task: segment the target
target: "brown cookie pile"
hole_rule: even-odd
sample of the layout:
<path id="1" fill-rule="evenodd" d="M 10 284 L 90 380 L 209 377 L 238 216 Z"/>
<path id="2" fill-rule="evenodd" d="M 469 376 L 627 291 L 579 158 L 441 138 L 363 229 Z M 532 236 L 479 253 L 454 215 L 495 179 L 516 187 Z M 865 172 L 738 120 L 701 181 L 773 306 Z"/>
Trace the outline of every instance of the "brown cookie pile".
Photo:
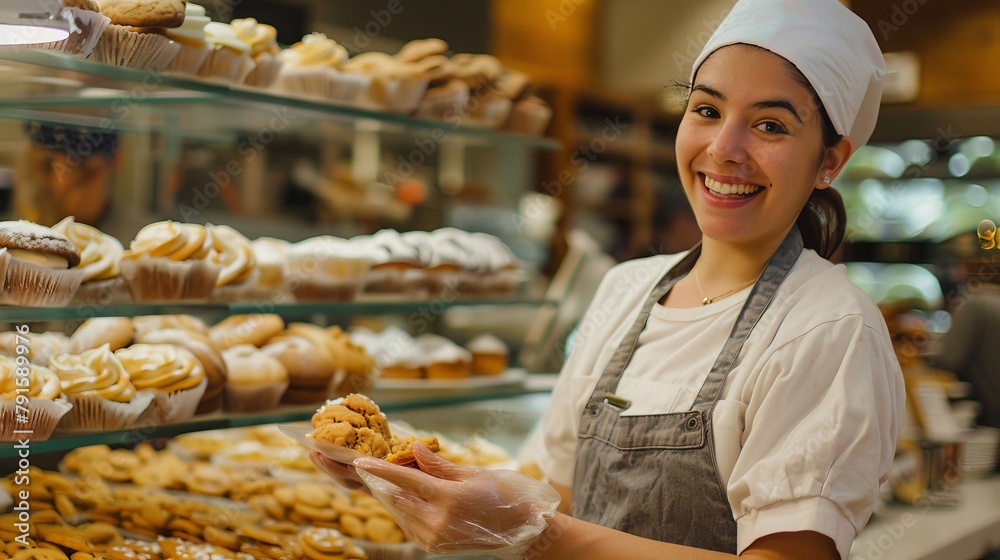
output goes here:
<path id="1" fill-rule="evenodd" d="M 332 401 L 320 409 L 312 418 L 314 431 L 311 437 L 355 450 L 363 454 L 382 459 L 395 464 L 405 465 L 415 463 L 413 445 L 419 440 L 432 451 L 437 452 L 440 448 L 437 438 L 400 437 L 391 433 L 386 417 L 372 400 L 361 394 L 351 394 L 341 400 Z"/>

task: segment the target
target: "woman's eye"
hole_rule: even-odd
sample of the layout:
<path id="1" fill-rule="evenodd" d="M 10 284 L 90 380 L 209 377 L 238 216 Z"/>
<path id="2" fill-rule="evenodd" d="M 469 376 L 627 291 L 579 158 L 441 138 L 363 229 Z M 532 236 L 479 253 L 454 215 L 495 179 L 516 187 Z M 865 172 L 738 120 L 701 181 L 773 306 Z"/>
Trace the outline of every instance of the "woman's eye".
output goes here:
<path id="1" fill-rule="evenodd" d="M 702 116 L 708 118 L 719 118 L 719 112 L 715 109 L 711 107 L 699 107 L 694 110 Z"/>
<path id="2" fill-rule="evenodd" d="M 772 134 L 784 134 L 788 131 L 780 124 L 776 122 L 770 121 L 757 125 L 757 128 L 767 133 Z"/>

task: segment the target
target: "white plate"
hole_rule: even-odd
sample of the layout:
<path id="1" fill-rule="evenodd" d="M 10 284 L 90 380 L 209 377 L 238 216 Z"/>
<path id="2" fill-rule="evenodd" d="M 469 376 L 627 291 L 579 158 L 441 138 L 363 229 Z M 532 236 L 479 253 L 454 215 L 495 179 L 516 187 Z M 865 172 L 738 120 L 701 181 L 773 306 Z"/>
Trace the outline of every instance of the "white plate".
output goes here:
<path id="1" fill-rule="evenodd" d="M 527 377 L 527 372 L 523 369 L 511 369 L 501 374 L 493 376 L 473 376 L 461 379 L 385 379 L 379 378 L 374 381 L 373 388 L 377 390 L 424 390 L 428 391 L 491 388 L 522 385 Z"/>

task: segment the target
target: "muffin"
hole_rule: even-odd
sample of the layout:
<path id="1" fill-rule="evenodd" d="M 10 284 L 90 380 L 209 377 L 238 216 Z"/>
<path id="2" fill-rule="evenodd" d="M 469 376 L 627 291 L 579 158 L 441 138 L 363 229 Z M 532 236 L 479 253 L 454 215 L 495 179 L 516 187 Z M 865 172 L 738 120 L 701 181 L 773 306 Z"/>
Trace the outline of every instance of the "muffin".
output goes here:
<path id="1" fill-rule="evenodd" d="M 426 277 L 420 251 L 408 242 L 395 230 L 383 229 L 370 236 L 358 236 L 351 241 L 373 260 L 364 289 L 368 293 L 388 293 L 414 295 L 425 287 Z"/>
<path id="2" fill-rule="evenodd" d="M 151 416 L 155 422 L 164 423 L 184 421 L 193 417 L 207 386 L 207 381 L 204 370 L 195 355 L 183 347 L 166 344 L 136 344 L 117 350 L 115 354 L 122 364 L 137 391 L 153 391 L 154 399 L 151 409 L 155 409 Z"/>
<path id="3" fill-rule="evenodd" d="M 331 386 L 331 396 L 339 396 L 354 392 L 363 392 L 369 389 L 378 371 L 374 359 L 365 349 L 352 341 L 349 335 L 336 326 L 325 328 L 329 342 L 329 347 L 335 363 L 342 376 L 338 383 Z"/>
<path id="4" fill-rule="evenodd" d="M 552 117 L 552 110 L 545 101 L 537 97 L 529 97 L 514 103 L 508 120 L 503 129 L 510 132 L 532 136 L 540 136 L 544 134 Z"/>
<path id="5" fill-rule="evenodd" d="M 224 390 L 228 374 L 221 352 L 214 345 L 206 334 L 178 328 L 163 328 L 163 329 L 140 333 L 138 329 L 135 339 L 136 343 L 153 344 L 169 344 L 182 347 L 189 351 L 197 358 L 205 373 L 206 379 L 206 386 L 205 391 L 199 402 L 195 414 L 201 414 L 215 411 L 222 408 Z"/>
<path id="6" fill-rule="evenodd" d="M 168 301 L 205 301 L 210 297 L 222 268 L 210 259 L 213 242 L 205 227 L 195 224 L 188 224 L 166 221 L 151 224 L 141 229 L 123 255 L 120 265 L 123 280 L 133 299 L 137 302 Z"/>
<path id="7" fill-rule="evenodd" d="M 230 24 L 238 39 L 250 45 L 251 51 L 251 56 L 256 64 L 254 70 L 246 77 L 245 84 L 261 87 L 267 87 L 274 82 L 281 70 L 284 62 L 277 56 L 281 50 L 277 42 L 277 32 L 274 27 L 266 24 L 258 23 L 253 17 L 243 19 L 234 19 Z"/>
<path id="8" fill-rule="evenodd" d="M 410 114 L 417 110 L 429 84 L 429 78 L 422 67 L 417 64 L 400 60 L 384 53 L 374 52 L 366 52 L 349 59 L 343 66 L 345 71 L 367 76 L 371 81 L 370 87 L 355 101 L 361 106 L 403 114 Z"/>
<path id="9" fill-rule="evenodd" d="M 415 340 L 416 344 L 425 354 L 427 361 L 426 375 L 427 379 L 436 380 L 465 379 L 471 376 L 471 355 L 468 351 L 445 338 L 435 335 L 423 335 Z"/>
<path id="10" fill-rule="evenodd" d="M 0 222 L 0 269 L 3 273 L 4 282 L 0 288 L 0 304 L 28 306 L 64 306 L 72 299 L 82 280 L 83 272 L 72 268 L 80 264 L 80 254 L 70 240 L 60 233 L 48 228 L 24 220 Z"/>
<path id="11" fill-rule="evenodd" d="M 32 364 L 19 366 L 15 358 L 4 356 L 0 358 L 0 441 L 14 441 L 19 438 L 15 431 L 30 431 L 31 439 L 39 441 L 48 439 L 61 419 L 72 407 L 62 395 L 60 380 L 56 374 L 45 367 Z M 27 399 L 26 404 L 18 402 L 19 395 Z M 19 415 L 24 409 L 28 409 L 26 417 Z M 17 370 L 22 370 L 20 377 L 28 381 L 20 381 Z M 27 374 L 23 375 L 25 369 Z"/>
<path id="12" fill-rule="evenodd" d="M 64 235 L 74 246 L 80 254 L 80 263 L 74 267 L 83 273 L 82 281 L 74 297 L 79 302 L 97 304 L 104 304 L 127 298 L 126 291 L 121 276 L 119 262 L 124 252 L 122 244 L 116 239 L 91 226 L 75 222 L 74 217 L 70 216 L 57 223 L 52 229 Z"/>
<path id="13" fill-rule="evenodd" d="M 225 362 L 228 374 L 225 390 L 225 410 L 232 412 L 253 412 L 271 409 L 278 405 L 284 392 L 288 386 L 288 376 L 287 371 L 280 361 L 260 351 L 254 346 L 247 344 L 241 344 L 223 351 L 222 355 Z"/>
<path id="14" fill-rule="evenodd" d="M 157 28 L 136 27 L 116 23 L 113 16 L 110 23 L 103 32 L 90 59 L 97 62 L 155 72 L 159 72 L 167 69 L 180 50 L 182 45 L 171 40 Z"/>
<path id="15" fill-rule="evenodd" d="M 286 93 L 342 102 L 352 102 L 369 87 L 370 79 L 358 73 L 347 70 L 345 65 L 349 55 L 347 49 L 322 33 L 312 33 L 303 37 L 301 41 L 277 54 L 283 65 L 274 83 L 276 90 Z"/>
<path id="16" fill-rule="evenodd" d="M 291 335 L 283 335 L 274 338 L 262 347 L 261 351 L 282 363 L 288 373 L 289 385 L 282 398 L 282 402 L 293 404 L 300 404 L 322 402 L 326 400 L 331 382 L 336 371 L 334 360 L 325 343 L 318 344 L 304 337 Z"/>
<path id="17" fill-rule="evenodd" d="M 205 8 L 199 5 L 187 2 L 184 9 L 184 18 L 182 24 L 178 27 L 166 30 L 166 36 L 179 45 L 178 53 L 167 69 L 175 72 L 192 75 L 197 74 L 213 50 L 213 46 L 208 43 L 205 27 L 211 20 L 206 14 Z"/>
<path id="18" fill-rule="evenodd" d="M 59 430 L 114 430 L 130 428 L 137 421 L 151 403 L 153 395 L 149 393 L 137 393 L 121 363 L 108 346 L 104 346 L 78 354 L 64 354 L 51 358 L 49 368 L 60 378 L 62 391 L 73 407 L 60 424 Z"/>
<path id="19" fill-rule="evenodd" d="M 395 379 L 408 380 L 421 379 L 425 377 L 428 360 L 426 355 L 415 343 L 398 348 L 394 351 L 387 351 L 379 356 L 379 377 L 383 379 Z"/>
<path id="20" fill-rule="evenodd" d="M 64 353 L 71 354 L 80 354 L 85 351 L 107 345 L 112 352 L 129 345 L 133 339 L 134 330 L 131 319 L 124 317 L 92 318 L 81 324 L 73 334 L 65 346 Z"/>
<path id="21" fill-rule="evenodd" d="M 209 22 L 205 27 L 207 41 L 212 47 L 211 53 L 198 72 L 199 76 L 218 79 L 227 83 L 242 83 L 254 69 L 256 64 L 251 56 L 251 46 L 238 38 L 234 29 L 228 24 L 217 22 Z"/>
<path id="22" fill-rule="evenodd" d="M 473 375 L 499 375 L 507 370 L 509 359 L 509 350 L 506 344 L 498 338 L 489 334 L 483 334 L 473 339 L 466 345 L 466 349 L 470 352 L 472 361 L 471 366 Z"/>
<path id="23" fill-rule="evenodd" d="M 250 242 L 258 272 L 256 280 L 257 284 L 255 292 L 260 294 L 263 298 L 277 303 L 290 301 L 291 295 L 285 286 L 285 271 L 287 264 L 287 255 L 290 245 L 287 241 L 270 238 L 260 238 Z"/>
<path id="24" fill-rule="evenodd" d="M 287 253 L 288 263 L 286 282 L 296 299 L 302 301 L 349 301 L 354 299 L 356 295 L 364 286 L 372 265 L 371 258 L 365 247 L 356 243 L 331 236 L 319 236 L 293 244 Z"/>

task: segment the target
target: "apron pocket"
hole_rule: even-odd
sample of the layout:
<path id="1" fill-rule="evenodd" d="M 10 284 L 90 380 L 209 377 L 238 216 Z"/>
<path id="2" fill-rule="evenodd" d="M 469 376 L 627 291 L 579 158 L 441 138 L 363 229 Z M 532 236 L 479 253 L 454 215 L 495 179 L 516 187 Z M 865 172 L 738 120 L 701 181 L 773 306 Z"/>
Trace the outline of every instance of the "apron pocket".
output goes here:
<path id="1" fill-rule="evenodd" d="M 617 408 L 608 404 L 599 402 L 588 404 L 582 416 L 579 434 L 580 439 L 596 439 L 621 450 L 682 449 L 701 448 L 705 442 L 705 429 L 703 417 L 699 411 L 692 411 L 657 415 L 621 416 Z"/>

